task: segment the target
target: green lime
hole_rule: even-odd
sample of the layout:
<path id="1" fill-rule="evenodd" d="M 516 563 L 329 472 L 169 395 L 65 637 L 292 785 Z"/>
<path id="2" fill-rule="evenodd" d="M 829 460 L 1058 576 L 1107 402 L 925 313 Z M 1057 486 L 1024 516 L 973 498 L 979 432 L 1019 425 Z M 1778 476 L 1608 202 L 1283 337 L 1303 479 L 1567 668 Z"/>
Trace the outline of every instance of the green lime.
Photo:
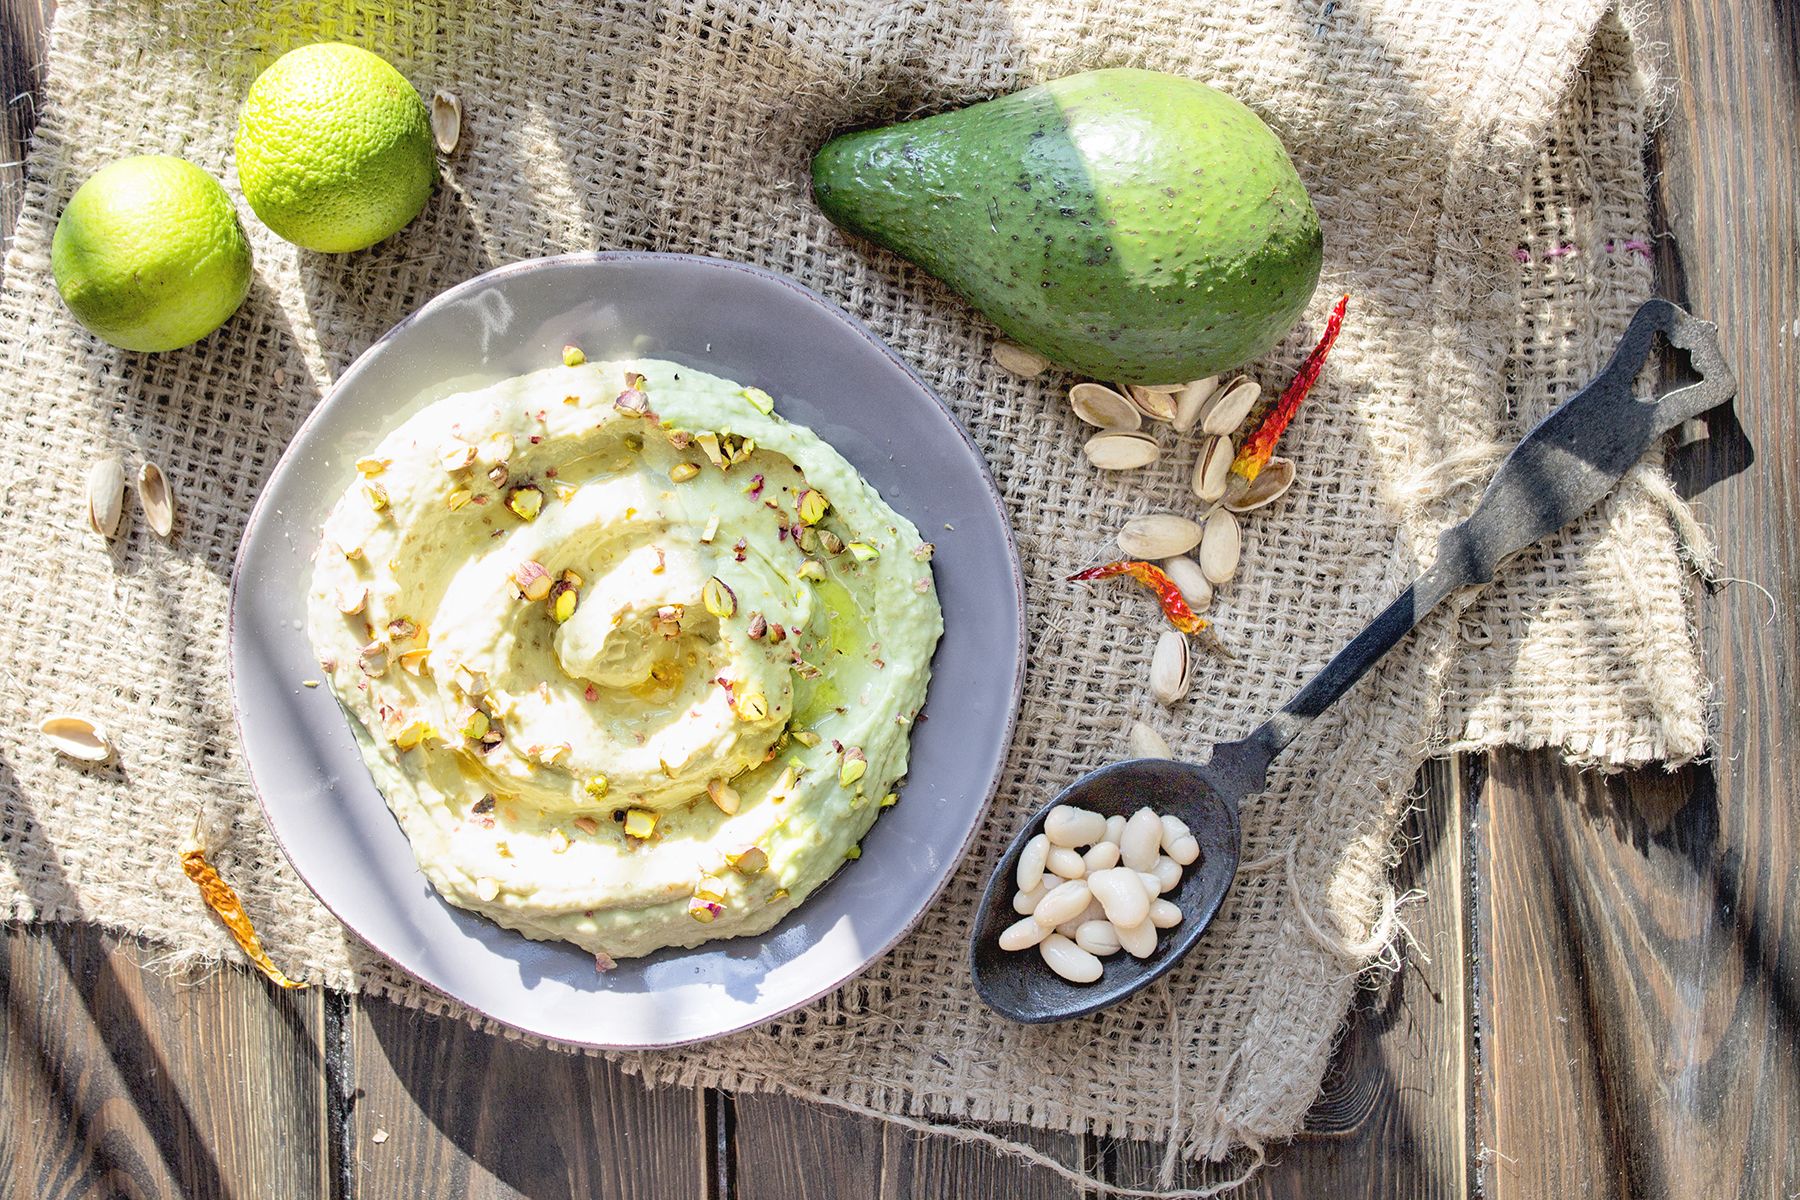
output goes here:
<path id="1" fill-rule="evenodd" d="M 422 212 L 438 176 L 426 105 L 405 77 L 381 57 L 353 46 L 327 42 L 290 51 L 261 73 L 252 85 L 239 120 L 235 148 L 239 179 L 246 199 L 259 218 L 284 239 L 317 252 L 346 252 L 365 248 L 397 232 Z"/>
<path id="2" fill-rule="evenodd" d="M 183 159 L 159 155 L 128 158 L 105 167 L 81 185 L 62 212 L 52 240 L 52 269 L 58 291 L 78 321 L 107 342 L 128 350 L 157 352 L 182 347 L 201 339 L 223 324 L 241 305 L 249 290 L 253 255 L 229 195 L 211 175 Z"/>

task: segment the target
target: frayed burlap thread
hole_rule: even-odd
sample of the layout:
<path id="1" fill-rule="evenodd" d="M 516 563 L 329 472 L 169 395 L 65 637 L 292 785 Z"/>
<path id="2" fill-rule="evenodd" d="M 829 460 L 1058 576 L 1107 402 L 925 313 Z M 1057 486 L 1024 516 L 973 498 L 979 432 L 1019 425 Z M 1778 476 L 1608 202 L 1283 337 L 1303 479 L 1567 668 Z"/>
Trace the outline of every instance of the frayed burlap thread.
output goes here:
<path id="1" fill-rule="evenodd" d="M 1545 743 L 1614 766 L 1701 749 L 1701 681 L 1666 495 L 1631 484 L 1575 529 L 1511 566 L 1489 594 L 1438 614 L 1286 756 L 1244 820 L 1246 870 L 1202 946 L 1171 980 L 1178 1020 L 1152 994 L 1075 1025 L 1027 1029 L 994 1019 L 970 991 L 964 944 L 982 878 L 1025 813 L 1079 772 L 1124 753 L 1128 720 L 1147 719 L 1183 754 L 1247 731 L 1402 587 L 1430 556 L 1437 530 L 1466 511 L 1508 440 L 1596 366 L 1650 279 L 1631 242 L 1644 238 L 1642 83 L 1627 28 L 1603 0 L 1539 6 L 1500 0 L 1262 3 L 694 0 L 439 6 L 420 0 L 274 16 L 256 3 L 70 3 L 58 8 L 43 112 L 0 302 L 0 509 L 5 521 L 0 662 L 14 700 L 0 721 L 0 889 L 13 919 L 88 920 L 153 937 L 179 959 L 233 954 L 175 862 L 181 833 L 201 810 L 218 868 L 237 886 L 275 958 L 296 974 L 438 1012 L 468 1014 L 370 954 L 316 903 L 279 855 L 249 793 L 228 707 L 224 617 L 229 569 L 251 502 L 297 425 L 348 362 L 393 322 L 445 287 L 509 260 L 581 248 L 642 248 L 727 255 L 793 274 L 870 323 L 946 397 L 988 456 L 1017 532 L 1028 586 L 1030 661 L 1022 716 L 993 813 L 972 853 L 914 935 L 837 993 L 769 1025 L 706 1046 L 615 1058 L 655 1082 L 778 1090 L 921 1124 L 989 1120 L 1164 1141 L 1186 1158 L 1219 1159 L 1290 1135 L 1313 1100 L 1363 952 L 1379 940 L 1397 824 L 1421 758 L 1444 744 Z M 1132 513 L 1187 505 L 1188 442 L 1147 471 L 1103 477 L 1084 466 L 1060 377 L 1016 380 L 991 366 L 992 329 L 923 273 L 832 230 L 807 196 L 808 154 L 833 129 L 971 101 L 1080 68 L 1119 63 L 1173 70 L 1217 83 L 1264 114 L 1290 147 L 1322 210 L 1328 248 L 1320 296 L 1302 324 L 1251 372 L 1273 393 L 1305 355 L 1331 297 L 1353 293 L 1350 321 L 1322 381 L 1283 445 L 1301 469 L 1290 497 L 1248 520 L 1246 564 L 1212 611 L 1224 651 L 1199 661 L 1193 700 L 1160 710 L 1141 687 L 1157 617 L 1136 592 L 1066 583 L 1070 572 L 1111 556 L 1110 535 Z M 83 177 L 127 152 L 178 152 L 236 186 L 229 149 L 235 109 L 255 73 L 288 47 L 328 37 L 384 53 L 423 89 L 449 88 L 465 103 L 464 138 L 424 216 L 380 247 L 336 258 L 295 250 L 249 218 L 258 278 L 243 312 L 196 348 L 156 357 L 118 353 L 82 334 L 55 298 L 47 256 L 55 215 Z M 182 509 L 171 544 L 149 537 L 135 512 L 112 547 L 82 528 L 81 467 L 99 449 L 160 461 L 178 485 Z M 118 762 L 85 769 L 53 757 L 34 736 L 35 716 L 54 707 L 94 712 L 116 732 Z"/>

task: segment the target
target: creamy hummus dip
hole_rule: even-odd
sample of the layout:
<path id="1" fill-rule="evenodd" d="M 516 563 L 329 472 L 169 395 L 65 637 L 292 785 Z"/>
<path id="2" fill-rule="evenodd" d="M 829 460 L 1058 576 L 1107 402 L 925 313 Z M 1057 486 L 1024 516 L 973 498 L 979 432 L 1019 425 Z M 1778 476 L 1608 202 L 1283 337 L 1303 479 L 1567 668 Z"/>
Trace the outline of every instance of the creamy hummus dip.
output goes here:
<path id="1" fill-rule="evenodd" d="M 859 842 L 898 788 L 942 625 L 925 542 L 829 444 L 776 414 L 767 394 L 666 361 L 638 360 L 550 368 L 437 401 L 399 426 L 356 463 L 358 476 L 326 520 L 308 595 L 308 633 L 372 773 L 430 882 L 448 900 L 537 939 L 567 939 L 606 960 L 767 930 L 859 852 Z"/>

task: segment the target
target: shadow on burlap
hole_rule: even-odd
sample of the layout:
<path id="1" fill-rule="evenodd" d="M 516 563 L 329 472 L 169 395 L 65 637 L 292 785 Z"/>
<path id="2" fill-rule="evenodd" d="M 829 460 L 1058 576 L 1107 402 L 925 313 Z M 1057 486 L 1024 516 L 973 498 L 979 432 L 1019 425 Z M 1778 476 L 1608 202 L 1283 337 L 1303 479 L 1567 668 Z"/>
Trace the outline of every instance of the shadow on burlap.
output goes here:
<path id="1" fill-rule="evenodd" d="M 500 14 L 401 0 L 368 17 L 278 23 L 252 4 L 62 6 L 22 216 L 0 298 L 5 528 L 0 661 L 18 698 L 0 723 L 0 879 L 14 919 L 89 920 L 152 937 L 179 960 L 232 953 L 177 867 L 174 851 L 195 810 L 277 959 L 295 973 L 442 1012 L 462 1011 L 370 955 L 315 902 L 279 856 L 254 804 L 231 729 L 223 625 L 229 567 L 253 497 L 300 420 L 346 364 L 387 326 L 440 290 L 500 262 L 580 248 L 640 248 L 728 255 L 792 274 L 866 320 L 939 389 L 988 455 L 1018 535 L 1028 586 L 1031 661 L 1021 722 L 994 810 L 977 847 L 914 935 L 837 994 L 762 1028 L 702 1047 L 616 1057 L 651 1080 L 797 1093 L 911 1119 L 987 1119 L 1172 1142 L 1184 1156 L 1215 1158 L 1292 1133 L 1312 1100 L 1359 971 L 1393 931 L 1383 915 L 1398 823 L 1419 761 L 1436 747 L 1522 742 L 1607 766 L 1690 758 L 1704 747 L 1702 678 L 1689 628 L 1687 584 L 1654 465 L 1458 613 L 1439 613 L 1290 753 L 1245 817 L 1246 870 L 1200 950 L 1172 977 L 1173 1010 L 1155 993 L 1073 1026 L 1028 1029 L 997 1021 L 973 999 L 963 956 L 968 920 L 987 867 L 1026 811 L 1079 772 L 1124 753 L 1124 728 L 1141 717 L 1186 753 L 1246 731 L 1405 585 L 1520 431 L 1596 369 L 1650 281 L 1641 145 L 1645 86 L 1625 23 L 1603 0 L 1535 7 L 1502 0 L 1364 0 L 1227 6 L 1112 0 L 1076 4 L 707 0 L 581 5 L 535 0 Z M 833 129 L 971 101 L 1076 69 L 1122 63 L 1185 72 L 1242 97 L 1281 133 L 1318 201 L 1328 240 L 1323 281 L 1309 317 L 1253 373 L 1271 394 L 1286 382 L 1338 292 L 1354 293 L 1345 337 L 1284 447 L 1301 468 L 1295 491 L 1248 522 L 1246 563 L 1211 614 L 1229 654 L 1200 661 L 1192 700 L 1163 711 L 1140 686 L 1157 620 L 1135 592 L 1066 584 L 1068 573 L 1108 556 L 1111 532 L 1132 513 L 1185 505 L 1186 445 L 1146 472 L 1100 478 L 1083 464 L 1058 377 L 1020 382 L 990 367 L 991 328 L 927 276 L 832 231 L 807 199 L 808 153 Z M 229 149 L 235 106 L 258 70 L 291 46 L 333 36 L 384 53 L 423 89 L 451 88 L 467 106 L 464 140 L 426 214 L 394 240 L 341 259 L 298 252 L 249 219 L 259 280 L 245 311 L 197 348 L 152 358 L 112 351 L 80 333 L 55 298 L 47 258 L 54 216 L 83 177 L 127 152 L 178 152 L 236 184 Z M 135 517 L 113 550 L 82 532 L 82 467 L 100 449 L 161 461 L 183 490 L 178 536 L 165 547 Z M 51 707 L 97 712 L 116 731 L 120 765 L 86 770 L 51 757 L 31 727 Z"/>

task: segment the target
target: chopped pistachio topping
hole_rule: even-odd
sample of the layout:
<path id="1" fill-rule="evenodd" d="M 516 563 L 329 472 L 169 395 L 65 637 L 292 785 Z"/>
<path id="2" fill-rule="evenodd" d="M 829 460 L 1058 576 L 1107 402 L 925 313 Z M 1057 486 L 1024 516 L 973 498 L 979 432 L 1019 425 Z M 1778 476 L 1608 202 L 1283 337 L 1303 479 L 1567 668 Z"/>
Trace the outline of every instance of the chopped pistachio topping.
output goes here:
<path id="1" fill-rule="evenodd" d="M 821 563 L 816 560 L 808 559 L 796 570 L 796 578 L 817 581 L 826 579 L 826 573 Z"/>
<path id="2" fill-rule="evenodd" d="M 477 452 L 477 446 L 459 439 L 450 439 L 439 450 L 439 461 L 444 470 L 451 472 L 461 471 L 471 466 L 475 459 Z"/>
<path id="3" fill-rule="evenodd" d="M 469 504 L 473 497 L 473 492 L 467 488 L 459 488 L 452 491 L 447 498 L 446 505 L 450 511 L 457 511 Z"/>
<path id="4" fill-rule="evenodd" d="M 413 719 L 403 724 L 394 735 L 393 740 L 396 747 L 402 751 L 411 749 L 433 734 L 432 728 L 425 720 Z"/>
<path id="5" fill-rule="evenodd" d="M 597 800 L 604 798 L 608 792 L 609 784 L 607 776 L 603 774 L 594 774 L 584 782 L 583 787 L 585 794 L 591 798 Z"/>
<path id="6" fill-rule="evenodd" d="M 496 898 L 499 892 L 499 882 L 493 878 L 484 876 L 477 879 L 476 884 L 476 895 L 484 902 L 491 902 Z"/>
<path id="7" fill-rule="evenodd" d="M 720 525 L 720 517 L 714 513 L 708 520 L 700 536 L 700 541 L 704 544 L 710 544 L 715 538 Z"/>
<path id="8" fill-rule="evenodd" d="M 695 896 L 691 898 L 688 913 L 694 919 L 702 923 L 711 923 L 724 908 L 720 903 Z"/>
<path id="9" fill-rule="evenodd" d="M 751 691 L 738 696 L 733 700 L 732 708 L 739 719 L 752 722 L 766 719 L 768 715 L 768 706 L 766 698 L 761 692 Z"/>
<path id="10" fill-rule="evenodd" d="M 815 489 L 809 488 L 801 492 L 797 500 L 797 510 L 800 520 L 807 525 L 815 525 L 824 517 L 830 506 L 824 495 Z"/>
<path id="11" fill-rule="evenodd" d="M 891 792 L 883 796 L 878 807 L 884 808 L 888 808 L 893 806 L 897 803 L 899 798 L 897 793 Z"/>
<path id="12" fill-rule="evenodd" d="M 861 749 L 852 747 L 846 751 L 839 772 L 839 781 L 841 786 L 849 788 L 862 779 L 867 769 L 867 762 Z"/>
<path id="13" fill-rule="evenodd" d="M 732 815 L 738 811 L 741 801 L 739 793 L 722 779 L 714 779 L 709 781 L 706 788 L 708 797 L 715 806 L 726 815 Z"/>
<path id="14" fill-rule="evenodd" d="M 543 503 L 543 493 L 536 485 L 527 484 L 509 489 L 506 498 L 506 507 L 523 520 L 532 521 L 540 514 Z"/>
<path id="15" fill-rule="evenodd" d="M 380 474 L 391 464 L 392 459 L 369 456 L 357 459 L 355 465 L 357 470 L 364 476 L 372 476 Z"/>
<path id="16" fill-rule="evenodd" d="M 585 353 L 579 347 L 572 345 L 565 345 L 562 349 L 562 363 L 567 367 L 576 367 L 582 365 L 586 362 Z"/>
<path id="17" fill-rule="evenodd" d="M 795 729 L 791 731 L 792 739 L 809 748 L 818 745 L 821 739 L 819 735 L 809 730 Z"/>
<path id="18" fill-rule="evenodd" d="M 641 840 L 650 838 L 657 825 L 660 816 L 656 811 L 634 807 L 627 810 L 624 825 L 624 832 L 627 837 Z"/>
<path id="19" fill-rule="evenodd" d="M 766 415 L 772 414 L 774 410 L 774 401 L 766 392 L 761 389 L 753 387 L 746 387 L 739 393 L 755 408 L 760 412 Z"/>
<path id="20" fill-rule="evenodd" d="M 849 542 L 846 548 L 854 559 L 859 562 L 867 562 L 879 557 L 879 549 L 869 544 L 861 542 Z"/>
<path id="21" fill-rule="evenodd" d="M 718 618 L 728 618 L 737 612 L 737 602 L 734 591 L 718 577 L 714 576 L 707 580 L 702 589 L 702 597 L 703 603 L 709 613 Z"/>
<path id="22" fill-rule="evenodd" d="M 768 866 L 768 855 L 761 847 L 753 845 L 740 852 L 726 855 L 726 862 L 732 869 L 745 876 L 752 876 L 762 873 Z"/>
<path id="23" fill-rule="evenodd" d="M 372 510 L 379 513 L 386 510 L 390 503 L 390 497 L 385 487 L 379 483 L 370 482 L 363 485 L 364 494 Z"/>
<path id="24" fill-rule="evenodd" d="M 491 726 L 491 721 L 487 714 L 478 708 L 469 707 L 462 710 L 458 716 L 460 731 L 464 737 L 473 740 L 480 740 L 486 736 Z"/>
<path id="25" fill-rule="evenodd" d="M 684 461 L 676 464 L 669 469 L 669 477 L 672 482 L 681 483 L 691 480 L 699 474 L 700 468 L 695 463 Z"/>
<path id="26" fill-rule="evenodd" d="M 533 601 L 543 600 L 549 595 L 553 582 L 543 565 L 533 560 L 527 560 L 514 569 L 510 574 L 510 578 L 524 600 Z"/>
<path id="27" fill-rule="evenodd" d="M 845 856 L 847 860 L 854 861 L 860 858 L 862 853 L 860 845 L 854 845 L 847 851 Z"/>

